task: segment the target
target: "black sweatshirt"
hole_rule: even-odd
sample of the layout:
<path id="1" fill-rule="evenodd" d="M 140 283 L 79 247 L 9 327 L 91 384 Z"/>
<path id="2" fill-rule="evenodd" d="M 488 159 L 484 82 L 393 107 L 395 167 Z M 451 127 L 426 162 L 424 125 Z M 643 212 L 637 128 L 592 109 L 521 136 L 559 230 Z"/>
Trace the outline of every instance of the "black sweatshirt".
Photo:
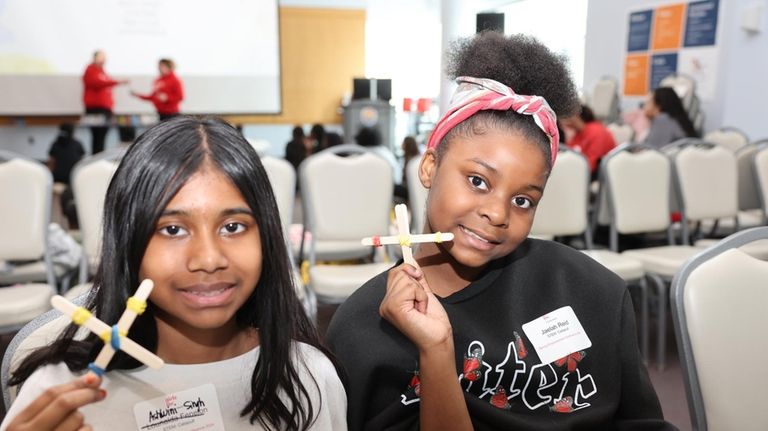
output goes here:
<path id="1" fill-rule="evenodd" d="M 475 430 L 560 430 L 581 429 L 664 430 L 677 428 L 663 421 L 661 408 L 638 351 L 632 303 L 624 282 L 610 271 L 582 253 L 557 243 L 528 239 L 509 255 L 493 262 L 481 277 L 460 291 L 440 300 L 450 319 L 453 331 L 457 373 Z M 387 273 L 382 273 L 357 290 L 335 313 L 328 332 L 328 342 L 348 373 L 348 421 L 350 430 L 418 430 L 419 413 L 418 382 L 418 352 L 414 345 L 395 328 L 379 316 L 378 310 L 386 289 Z M 592 343 L 591 347 L 549 364 L 541 364 L 536 352 L 522 329 L 522 325 L 563 306 L 571 306 Z"/>

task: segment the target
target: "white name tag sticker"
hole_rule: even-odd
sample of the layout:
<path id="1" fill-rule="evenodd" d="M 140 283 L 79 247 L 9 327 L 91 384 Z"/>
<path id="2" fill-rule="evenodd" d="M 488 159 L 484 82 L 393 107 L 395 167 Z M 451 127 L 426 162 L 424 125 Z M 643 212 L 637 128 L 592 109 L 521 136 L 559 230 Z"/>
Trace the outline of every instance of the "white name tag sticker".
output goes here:
<path id="1" fill-rule="evenodd" d="M 213 384 L 207 384 L 194 388 L 169 394 L 150 400 L 137 403 L 134 407 L 134 414 L 139 431 L 225 431 L 215 388 Z"/>
<path id="2" fill-rule="evenodd" d="M 571 307 L 565 306 L 544 315 L 521 326 L 524 332 L 530 341 L 540 359 L 542 364 L 548 364 L 571 354 L 589 348 L 592 344 Z"/>

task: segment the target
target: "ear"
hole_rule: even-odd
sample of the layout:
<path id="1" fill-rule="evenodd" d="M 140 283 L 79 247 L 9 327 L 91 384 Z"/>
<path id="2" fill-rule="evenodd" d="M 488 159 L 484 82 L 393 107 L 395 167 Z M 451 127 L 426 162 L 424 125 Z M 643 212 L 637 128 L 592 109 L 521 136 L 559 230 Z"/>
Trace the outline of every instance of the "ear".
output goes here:
<path id="1" fill-rule="evenodd" d="M 422 158 L 419 167 L 419 178 L 422 184 L 425 188 L 430 189 L 437 169 L 437 155 L 435 149 L 428 149 Z"/>

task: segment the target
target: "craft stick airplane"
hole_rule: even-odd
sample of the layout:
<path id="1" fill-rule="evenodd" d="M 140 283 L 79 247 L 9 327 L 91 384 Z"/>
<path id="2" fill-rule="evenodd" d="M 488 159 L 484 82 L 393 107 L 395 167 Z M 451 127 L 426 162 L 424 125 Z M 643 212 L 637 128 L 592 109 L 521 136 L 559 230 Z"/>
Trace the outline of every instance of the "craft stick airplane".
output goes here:
<path id="1" fill-rule="evenodd" d="M 438 232 L 431 234 L 411 234 L 409 228 L 408 215 L 408 211 L 405 204 L 399 204 L 395 206 L 396 219 L 398 230 L 398 235 L 394 236 L 376 236 L 364 238 L 361 240 L 362 245 L 378 247 L 384 245 L 401 244 L 404 262 L 416 267 L 417 265 L 412 253 L 411 244 L 432 242 L 437 243 L 453 240 L 454 236 L 452 233 L 444 233 Z"/>
<path id="2" fill-rule="evenodd" d="M 133 341 L 127 337 L 128 330 L 138 315 L 142 313 L 146 307 L 146 300 L 154 286 L 151 280 L 145 279 L 140 285 L 134 295 L 128 299 L 126 308 L 117 324 L 111 327 L 95 317 L 85 308 L 77 306 L 58 294 L 50 299 L 53 307 L 70 317 L 75 324 L 83 326 L 104 340 L 105 344 L 94 362 L 87 366 L 91 371 L 99 376 L 103 375 L 109 362 L 117 350 L 121 350 L 153 369 L 159 368 L 164 364 L 163 360 Z"/>

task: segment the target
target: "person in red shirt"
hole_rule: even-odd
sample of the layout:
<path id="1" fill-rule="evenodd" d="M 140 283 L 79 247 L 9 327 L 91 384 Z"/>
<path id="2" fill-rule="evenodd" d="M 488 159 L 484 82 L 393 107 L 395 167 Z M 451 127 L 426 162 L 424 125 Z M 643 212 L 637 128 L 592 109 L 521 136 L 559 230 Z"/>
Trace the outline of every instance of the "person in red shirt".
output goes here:
<path id="1" fill-rule="evenodd" d="M 94 154 L 103 151 L 105 139 L 112 116 L 112 111 L 114 104 L 112 89 L 116 85 L 128 83 L 128 80 L 116 80 L 107 75 L 104 70 L 104 66 L 106 59 L 106 54 L 101 50 L 97 50 L 93 55 L 93 60 L 87 67 L 82 78 L 84 89 L 83 100 L 85 108 L 86 114 L 98 114 L 103 116 L 103 125 L 91 127 L 92 137 L 92 153 Z"/>
<path id="2" fill-rule="evenodd" d="M 600 122 L 596 120 L 592 111 L 588 106 L 582 105 L 581 114 L 561 119 L 562 126 L 566 128 L 567 132 L 571 132 L 573 135 L 566 143 L 567 146 L 581 152 L 588 160 L 593 179 L 595 178 L 598 170 L 599 163 L 603 156 L 612 150 L 617 145 L 610 131 Z"/>
<path id="3" fill-rule="evenodd" d="M 131 94 L 144 100 L 152 101 L 159 115 L 160 121 L 179 115 L 180 110 L 179 106 L 184 97 L 182 84 L 180 80 L 174 72 L 175 66 L 172 60 L 166 58 L 159 60 L 158 67 L 160 75 L 154 82 L 151 94 L 144 95 L 132 91 Z"/>

